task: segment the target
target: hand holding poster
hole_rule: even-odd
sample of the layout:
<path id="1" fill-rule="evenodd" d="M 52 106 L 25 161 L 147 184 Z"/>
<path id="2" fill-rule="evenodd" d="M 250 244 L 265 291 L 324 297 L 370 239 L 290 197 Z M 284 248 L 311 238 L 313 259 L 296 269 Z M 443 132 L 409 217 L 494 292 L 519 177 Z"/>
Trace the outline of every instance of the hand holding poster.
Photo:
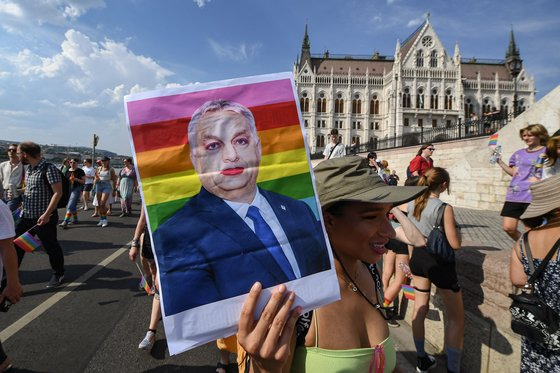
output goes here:
<path id="1" fill-rule="evenodd" d="M 307 310 L 338 299 L 339 291 L 331 254 L 322 226 L 310 168 L 309 156 L 302 131 L 292 74 L 283 73 L 169 89 L 127 96 L 125 104 L 143 199 L 147 207 L 148 219 L 158 269 L 165 329 L 170 353 L 174 354 L 235 332 L 241 306 L 251 286 L 258 280 L 267 289 L 283 283 L 298 296 L 295 304 Z M 261 299 L 263 305 L 268 300 L 266 296 Z"/>

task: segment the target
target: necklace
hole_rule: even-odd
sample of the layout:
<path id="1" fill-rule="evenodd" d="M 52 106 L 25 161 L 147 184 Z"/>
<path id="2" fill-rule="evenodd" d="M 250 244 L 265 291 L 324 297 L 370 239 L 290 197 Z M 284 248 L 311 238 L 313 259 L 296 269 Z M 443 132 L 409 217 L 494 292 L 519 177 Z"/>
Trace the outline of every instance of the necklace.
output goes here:
<path id="1" fill-rule="evenodd" d="M 358 290 L 358 289 L 354 282 L 350 280 L 348 280 L 341 276 L 337 274 L 337 277 L 347 284 L 350 289 L 354 292 L 357 292 Z"/>

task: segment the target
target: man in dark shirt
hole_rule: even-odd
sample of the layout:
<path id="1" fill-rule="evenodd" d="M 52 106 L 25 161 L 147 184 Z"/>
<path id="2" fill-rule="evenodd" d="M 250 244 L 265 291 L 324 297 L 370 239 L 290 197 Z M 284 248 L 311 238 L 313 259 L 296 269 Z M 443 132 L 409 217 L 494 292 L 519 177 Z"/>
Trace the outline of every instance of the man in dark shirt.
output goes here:
<path id="1" fill-rule="evenodd" d="M 56 287 L 60 285 L 64 277 L 64 259 L 62 249 L 57 239 L 57 224 L 58 220 L 57 205 L 63 193 L 61 175 L 55 165 L 47 162 L 42 158 L 40 145 L 32 142 L 22 142 L 17 149 L 17 154 L 23 164 L 29 164 L 26 175 L 26 185 L 23 206 L 22 217 L 15 232 L 17 237 L 32 228 L 41 241 L 43 247 L 47 253 L 53 273 L 47 287 Z M 25 252 L 16 245 L 18 257 L 18 266 L 22 262 Z"/>

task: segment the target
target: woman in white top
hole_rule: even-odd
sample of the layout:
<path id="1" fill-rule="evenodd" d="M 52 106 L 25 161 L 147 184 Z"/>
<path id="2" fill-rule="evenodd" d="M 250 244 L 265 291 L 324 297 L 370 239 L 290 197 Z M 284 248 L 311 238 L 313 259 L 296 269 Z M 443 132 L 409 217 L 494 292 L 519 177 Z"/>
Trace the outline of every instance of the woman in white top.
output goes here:
<path id="1" fill-rule="evenodd" d="M 82 194 L 83 210 L 88 210 L 88 205 L 90 198 L 90 193 L 93 187 L 96 172 L 94 167 L 92 167 L 92 159 L 88 158 L 84 160 L 84 164 L 82 168 L 85 174 L 85 182 L 83 192 Z"/>
<path id="2" fill-rule="evenodd" d="M 99 209 L 100 220 L 98 226 L 106 227 L 108 225 L 107 216 L 107 203 L 111 194 L 114 198 L 116 191 L 117 176 L 114 170 L 110 165 L 110 158 L 105 157 L 101 160 L 102 164 L 98 169 L 95 178 L 97 199 L 99 202 L 98 210 Z"/>

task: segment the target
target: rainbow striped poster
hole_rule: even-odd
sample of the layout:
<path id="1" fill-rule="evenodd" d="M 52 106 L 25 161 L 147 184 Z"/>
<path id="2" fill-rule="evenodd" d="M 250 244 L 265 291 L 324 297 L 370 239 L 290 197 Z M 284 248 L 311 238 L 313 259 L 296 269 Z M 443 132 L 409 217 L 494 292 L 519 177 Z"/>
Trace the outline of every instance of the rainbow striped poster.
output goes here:
<path id="1" fill-rule="evenodd" d="M 339 299 L 338 286 L 331 253 L 322 222 L 292 73 L 280 73 L 186 86 L 136 94 L 125 97 L 125 106 L 134 156 L 158 270 L 163 315 L 170 354 L 175 354 L 235 332 L 240 311 L 249 289 L 258 280 L 264 289 L 258 308 L 262 309 L 273 288 L 282 283 L 298 295 L 296 304 L 308 310 Z"/>

